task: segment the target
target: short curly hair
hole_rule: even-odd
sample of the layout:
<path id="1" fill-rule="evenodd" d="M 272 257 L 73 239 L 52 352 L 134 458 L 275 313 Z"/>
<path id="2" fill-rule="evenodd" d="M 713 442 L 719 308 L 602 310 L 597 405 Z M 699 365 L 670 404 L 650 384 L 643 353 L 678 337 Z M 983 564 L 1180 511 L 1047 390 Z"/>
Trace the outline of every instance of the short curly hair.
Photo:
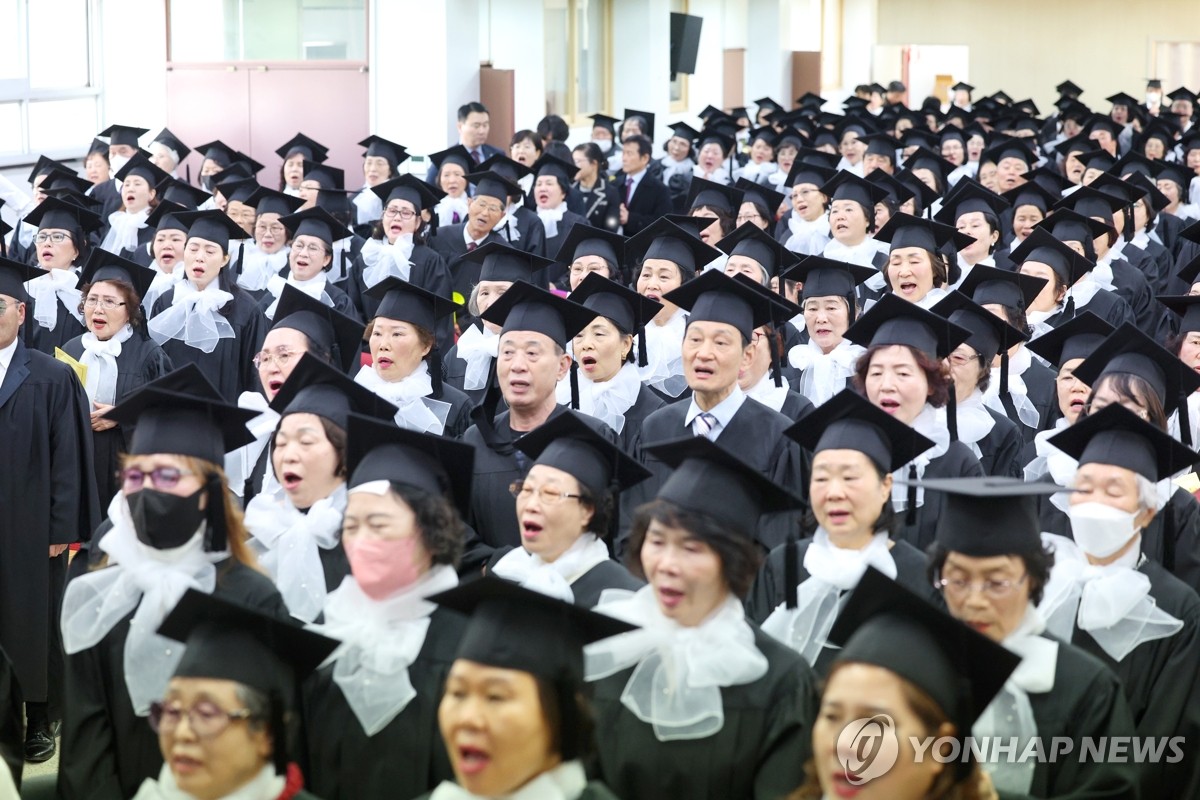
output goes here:
<path id="1" fill-rule="evenodd" d="M 145 325 L 145 319 L 140 299 L 134 286 L 127 281 L 111 279 L 91 282 L 80 287 L 80 300 L 78 308 L 79 314 L 84 314 L 85 308 L 84 303 L 91 289 L 99 283 L 106 283 L 114 287 L 121 296 L 127 312 L 129 324 L 136 330 L 143 330 Z"/>
<path id="2" fill-rule="evenodd" d="M 412 509 L 416 518 L 423 546 L 430 555 L 432 565 L 448 565 L 457 568 L 461 560 L 465 537 L 465 526 L 458 512 L 446 498 L 408 484 L 393 480 L 389 482 L 392 493 Z"/>
<path id="3" fill-rule="evenodd" d="M 928 403 L 935 408 L 940 408 L 946 405 L 952 383 L 948 367 L 945 362 L 934 359 L 919 349 L 908 345 L 898 345 L 906 347 L 912 352 L 917 365 L 925 374 L 929 389 Z M 854 384 L 857 391 L 866 397 L 866 380 L 872 358 L 880 350 L 894 345 L 879 344 L 870 346 L 859 359 L 855 367 Z"/>

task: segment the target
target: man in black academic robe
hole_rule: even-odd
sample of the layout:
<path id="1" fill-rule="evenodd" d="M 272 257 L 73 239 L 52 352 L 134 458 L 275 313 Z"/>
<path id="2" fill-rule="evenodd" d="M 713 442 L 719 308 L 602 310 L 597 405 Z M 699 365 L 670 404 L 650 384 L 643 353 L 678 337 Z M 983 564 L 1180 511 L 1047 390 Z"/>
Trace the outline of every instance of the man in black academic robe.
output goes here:
<path id="1" fill-rule="evenodd" d="M 43 761 L 55 752 L 50 723 L 61 716 L 62 648 L 57 618 L 67 569 L 67 546 L 87 538 L 101 519 L 94 476 L 88 400 L 72 369 L 47 355 L 27 348 L 18 336 L 26 313 L 22 267 L 6 260 L 0 263 L 0 302 L 5 308 L 0 318 L 0 441 L 7 456 L 0 463 L 0 614 L 0 646 L 10 655 L 25 700 L 27 717 L 26 756 Z"/>

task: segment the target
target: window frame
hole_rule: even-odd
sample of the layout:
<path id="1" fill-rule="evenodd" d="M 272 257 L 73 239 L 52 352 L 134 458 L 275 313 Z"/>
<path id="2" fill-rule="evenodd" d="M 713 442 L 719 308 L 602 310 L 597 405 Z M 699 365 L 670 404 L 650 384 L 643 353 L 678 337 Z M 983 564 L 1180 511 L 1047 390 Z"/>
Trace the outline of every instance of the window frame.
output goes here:
<path id="1" fill-rule="evenodd" d="M 569 127 L 591 126 L 590 115 L 611 107 L 613 79 L 613 0 L 586 0 L 602 3 L 602 22 L 604 39 L 602 76 L 604 85 L 601 90 L 602 104 L 600 108 L 581 110 L 579 86 L 580 56 L 578 20 L 578 0 L 564 0 L 567 7 L 568 32 L 567 39 L 568 58 L 567 62 L 566 109 L 548 109 L 547 113 L 556 113 L 564 119 Z"/>

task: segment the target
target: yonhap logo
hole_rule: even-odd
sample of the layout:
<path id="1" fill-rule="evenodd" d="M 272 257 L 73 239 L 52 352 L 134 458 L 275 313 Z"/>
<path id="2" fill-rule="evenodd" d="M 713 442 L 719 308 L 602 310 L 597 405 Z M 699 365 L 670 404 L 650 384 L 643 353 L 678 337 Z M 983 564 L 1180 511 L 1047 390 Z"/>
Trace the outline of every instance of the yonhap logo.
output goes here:
<path id="1" fill-rule="evenodd" d="M 871 717 L 853 720 L 844 727 L 838 737 L 837 750 L 840 763 L 846 773 L 848 782 L 854 785 L 862 785 L 887 773 L 896 763 L 899 749 L 894 720 L 888 714 L 877 714 Z"/>

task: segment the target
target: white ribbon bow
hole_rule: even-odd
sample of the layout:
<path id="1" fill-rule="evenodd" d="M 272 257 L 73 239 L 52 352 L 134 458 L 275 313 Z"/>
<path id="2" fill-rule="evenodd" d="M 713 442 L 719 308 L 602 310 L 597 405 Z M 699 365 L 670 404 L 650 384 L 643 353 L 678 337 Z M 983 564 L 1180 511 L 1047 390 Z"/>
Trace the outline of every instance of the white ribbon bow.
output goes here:
<path id="1" fill-rule="evenodd" d="M 438 217 L 439 226 L 444 226 L 454 224 L 454 216 L 457 212 L 459 223 L 465 222 L 469 216 L 468 199 L 465 195 L 454 197 L 447 195 L 433 208 Z"/>
<path id="2" fill-rule="evenodd" d="M 1028 396 L 1028 390 L 1022 376 L 1032 363 L 1032 354 L 1022 346 L 1009 360 L 1008 385 L 1009 392 L 1020 423 L 1030 428 L 1037 429 L 1040 425 L 1040 413 Z M 1008 415 L 999 395 L 1000 387 L 1000 367 L 991 367 L 990 372 L 990 381 L 987 390 L 984 394 L 984 405 L 998 413 Z"/>
<path id="3" fill-rule="evenodd" d="M 366 240 L 360 252 L 364 263 L 363 280 L 368 290 L 389 277 L 397 277 L 407 282 L 410 278 L 412 268 L 411 255 L 414 248 L 414 243 L 411 234 L 402 234 L 391 245 L 384 240 L 371 238 Z"/>
<path id="4" fill-rule="evenodd" d="M 484 327 L 474 324 L 462 332 L 456 344 L 457 350 L 457 357 L 466 362 L 464 381 L 464 390 L 480 390 L 486 386 L 492 362 L 498 355 L 499 335 Z"/>
<path id="5" fill-rule="evenodd" d="M 564 201 L 558 207 L 550 209 L 538 208 L 536 212 L 543 225 L 547 239 L 552 238 L 558 235 L 558 225 L 567 210 L 567 206 Z"/>
<path id="6" fill-rule="evenodd" d="M 243 247 L 241 272 L 237 278 L 238 285 L 250 292 L 260 292 L 266 289 L 271 278 L 278 277 L 281 270 L 289 264 L 290 247 L 286 246 L 278 252 L 271 254 L 264 253 L 254 242 L 248 242 Z"/>
<path id="7" fill-rule="evenodd" d="M 190 346 L 207 353 L 212 353 L 221 339 L 235 338 L 233 327 L 218 311 L 233 299 L 233 295 L 210 285 L 203 291 L 197 291 L 189 280 L 181 280 L 175 287 L 171 306 L 160 313 L 147 323 L 149 334 L 160 346 L 173 339 L 180 339 Z"/>
<path id="8" fill-rule="evenodd" d="M 356 219 L 359 224 L 364 224 L 376 221 L 381 219 L 383 208 L 382 199 L 369 188 L 364 186 L 363 190 L 356 195 L 352 201 L 356 207 L 357 211 Z"/>
<path id="9" fill-rule="evenodd" d="M 908 481 L 909 466 L 915 466 L 918 480 L 922 478 L 926 468 L 931 461 L 946 453 L 950 441 L 945 409 L 936 409 L 927 404 L 923 410 L 913 422 L 912 427 L 919 433 L 933 441 L 935 446 L 915 458 L 893 473 L 895 480 L 892 492 L 893 505 L 898 513 L 907 510 L 907 485 L 903 485 L 900 481 Z M 916 489 L 916 505 L 921 508 L 924 498 L 924 490 L 919 485 Z"/>
<path id="10" fill-rule="evenodd" d="M 978 459 L 982 457 L 979 442 L 987 436 L 994 429 L 996 420 L 988 411 L 983 401 L 983 394 L 977 388 L 964 401 L 957 403 L 955 411 L 958 430 L 959 440 L 970 447 Z"/>
<path id="11" fill-rule="evenodd" d="M 146 226 L 146 221 L 152 209 L 148 208 L 138 212 L 132 213 L 121 211 L 115 211 L 109 215 L 110 228 L 101 244 L 101 248 L 111 253 L 118 254 L 127 249 L 132 250 L 137 248 L 139 231 Z"/>
<path id="12" fill-rule="evenodd" d="M 788 226 L 791 233 L 784 247 L 790 251 L 806 255 L 818 255 L 822 253 L 830 240 L 830 230 L 827 218 L 823 216 L 811 222 L 797 216 L 793 212 L 788 219 Z"/>
<path id="13" fill-rule="evenodd" d="M 82 295 L 78 288 L 78 277 L 73 269 L 52 269 L 25 283 L 26 290 L 34 302 L 34 318 L 43 328 L 53 331 L 56 327 L 58 319 L 58 301 L 61 300 L 64 307 L 82 324 L 84 319 L 78 309 L 82 299 Z"/>
<path id="14" fill-rule="evenodd" d="M 846 381 L 854 374 L 855 366 L 865 348 L 844 339 L 827 354 L 811 339 L 806 343 L 794 346 L 789 350 L 788 361 L 791 366 L 802 371 L 799 391 L 817 407 L 847 387 Z"/>
<path id="15" fill-rule="evenodd" d="M 389 382 L 380 377 L 373 368 L 366 368 L 359 371 L 354 378 L 355 382 L 397 407 L 394 418 L 397 425 L 405 429 L 438 435 L 443 434 L 451 406 L 445 402 L 432 399 L 432 380 L 427 362 L 421 361 L 412 373 L 399 381 Z"/>
<path id="16" fill-rule="evenodd" d="M 286 279 L 278 275 L 271 276 L 267 282 L 267 290 L 275 298 L 264 312 L 267 318 L 273 320 L 276 312 L 279 300 L 286 285 L 290 285 L 327 306 L 332 308 L 334 304 L 333 300 L 325 290 L 327 283 L 326 273 L 320 271 L 315 277 L 305 280 L 299 280 L 291 276 Z"/>
<path id="17" fill-rule="evenodd" d="M 237 405 L 242 408 L 259 412 L 258 416 L 247 422 L 246 426 L 255 440 L 225 455 L 224 463 L 229 489 L 241 498 L 244 493 L 245 481 L 249 479 L 258 461 L 276 429 L 281 418 L 278 413 L 270 408 L 266 399 L 261 393 L 247 391 L 238 396 Z M 267 475 L 273 475 L 272 469 L 267 469 L 264 481 Z"/>
<path id="18" fill-rule="evenodd" d="M 683 373 L 683 365 L 681 348 L 687 321 L 687 313 L 679 308 L 666 324 L 661 326 L 653 322 L 644 326 L 647 352 L 647 366 L 638 369 L 642 381 L 672 397 L 678 397 L 687 387 L 686 378 Z"/>
<path id="19" fill-rule="evenodd" d="M 504 236 L 510 244 L 517 243 L 520 239 L 519 231 L 515 213 L 520 204 L 513 204 L 507 208 L 505 214 L 497 223 L 492 230 Z"/>
<path id="20" fill-rule="evenodd" d="M 626 362 L 611 379 L 601 382 L 594 382 L 581 372 L 579 376 L 579 411 L 602 421 L 619 434 L 625 426 L 625 414 L 636 401 L 642 385 L 637 365 Z M 556 400 L 563 405 L 569 405 L 571 398 L 569 375 L 560 380 L 556 387 Z"/>
<path id="21" fill-rule="evenodd" d="M 1078 466 L 1078 462 L 1049 442 L 1049 439 L 1069 426 L 1066 418 L 1059 418 L 1052 430 L 1039 432 L 1034 436 L 1035 456 L 1024 468 L 1025 481 L 1033 482 L 1042 480 L 1048 476 L 1053 482 L 1063 486 L 1070 485 Z M 1050 496 L 1051 503 L 1065 513 L 1069 504 L 1069 493 L 1065 491 Z"/>
<path id="22" fill-rule="evenodd" d="M 178 283 L 185 280 L 185 269 L 179 266 L 171 272 L 166 272 L 156 260 L 151 264 L 151 268 L 155 270 L 155 275 L 142 300 L 142 307 L 148 317 L 158 298 L 169 289 L 173 288 Z"/>
<path id="23" fill-rule="evenodd" d="M 609 560 L 609 553 L 606 545 L 593 534 L 585 533 L 553 562 L 548 562 L 520 547 L 511 550 L 494 565 L 492 572 L 501 577 L 517 583 L 526 588 L 571 603 L 575 602 L 571 582 L 595 566 Z"/>
<path id="24" fill-rule="evenodd" d="M 133 334 L 131 325 L 127 324 L 108 340 L 100 341 L 91 330 L 81 336 L 81 343 L 85 351 L 79 362 L 87 367 L 87 378 L 85 384 L 85 392 L 93 403 L 113 404 L 115 401 L 118 370 L 116 359 L 122 353 L 122 343 L 128 340 Z"/>

